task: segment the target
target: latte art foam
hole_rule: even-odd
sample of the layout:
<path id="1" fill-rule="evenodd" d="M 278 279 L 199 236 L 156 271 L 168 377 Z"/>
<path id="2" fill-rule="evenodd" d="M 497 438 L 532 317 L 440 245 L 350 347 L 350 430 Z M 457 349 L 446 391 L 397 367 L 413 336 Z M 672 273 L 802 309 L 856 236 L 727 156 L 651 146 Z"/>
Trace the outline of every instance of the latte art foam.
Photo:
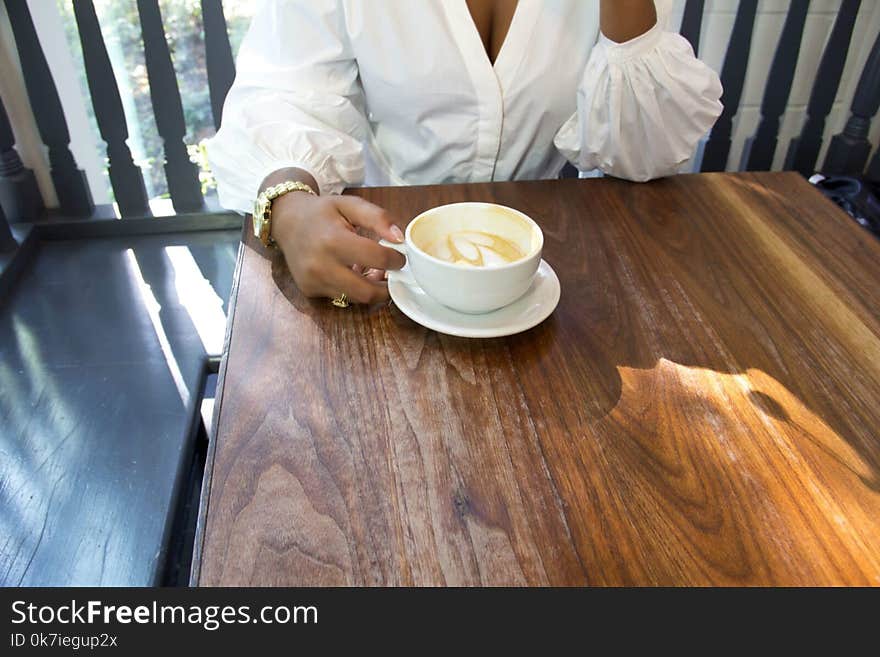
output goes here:
<path id="1" fill-rule="evenodd" d="M 424 249 L 428 254 L 447 262 L 460 265 L 479 267 L 503 265 L 522 259 L 525 255 L 517 244 L 501 236 L 481 231 L 457 231 L 449 234 L 444 238 L 439 239 Z"/>

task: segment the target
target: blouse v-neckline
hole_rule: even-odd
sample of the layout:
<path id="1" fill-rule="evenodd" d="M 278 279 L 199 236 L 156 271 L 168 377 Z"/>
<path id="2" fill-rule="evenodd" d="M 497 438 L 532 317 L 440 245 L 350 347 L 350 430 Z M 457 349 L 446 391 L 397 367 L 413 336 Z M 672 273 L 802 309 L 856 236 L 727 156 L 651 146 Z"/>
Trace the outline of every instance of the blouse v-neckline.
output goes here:
<path id="1" fill-rule="evenodd" d="M 442 2 L 447 11 L 460 49 L 471 71 L 477 64 L 487 72 L 491 72 L 494 77 L 500 78 L 515 70 L 525 53 L 529 34 L 536 20 L 532 14 L 538 3 L 528 0 L 518 0 L 507 32 L 493 63 L 465 0 L 455 0 Z"/>

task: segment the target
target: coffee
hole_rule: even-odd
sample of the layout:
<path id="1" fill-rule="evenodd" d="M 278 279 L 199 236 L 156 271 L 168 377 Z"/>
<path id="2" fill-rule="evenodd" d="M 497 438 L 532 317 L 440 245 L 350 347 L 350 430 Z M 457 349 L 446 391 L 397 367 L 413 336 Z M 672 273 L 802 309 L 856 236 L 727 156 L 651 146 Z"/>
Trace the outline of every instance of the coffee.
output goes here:
<path id="1" fill-rule="evenodd" d="M 483 231 L 469 230 L 460 230 L 452 232 L 428 245 L 423 249 L 430 255 L 444 261 L 459 265 L 476 267 L 497 266 L 511 263 L 521 259 L 526 255 L 515 242 L 502 236 Z"/>
<path id="2" fill-rule="evenodd" d="M 480 203 L 464 203 L 446 207 L 442 210 L 429 211 L 413 222 L 411 236 L 414 244 L 430 256 L 451 264 L 468 267 L 495 267 L 507 265 L 523 259 L 534 251 L 538 234 L 530 220 L 519 212 L 496 205 Z"/>

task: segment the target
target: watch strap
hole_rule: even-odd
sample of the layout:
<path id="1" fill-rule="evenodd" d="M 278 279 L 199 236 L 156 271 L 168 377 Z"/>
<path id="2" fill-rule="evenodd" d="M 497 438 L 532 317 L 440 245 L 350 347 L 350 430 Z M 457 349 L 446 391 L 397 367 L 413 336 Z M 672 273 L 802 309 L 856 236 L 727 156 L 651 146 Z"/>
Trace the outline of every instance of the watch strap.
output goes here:
<path id="1" fill-rule="evenodd" d="M 260 193 L 257 200 L 257 207 L 262 208 L 262 217 L 254 217 L 254 222 L 260 222 L 259 229 L 257 232 L 257 236 L 265 246 L 273 246 L 275 243 L 271 235 L 272 207 L 272 202 L 285 194 L 295 191 L 302 191 L 313 195 L 317 195 L 310 185 L 300 181 L 286 181 L 267 188 Z"/>

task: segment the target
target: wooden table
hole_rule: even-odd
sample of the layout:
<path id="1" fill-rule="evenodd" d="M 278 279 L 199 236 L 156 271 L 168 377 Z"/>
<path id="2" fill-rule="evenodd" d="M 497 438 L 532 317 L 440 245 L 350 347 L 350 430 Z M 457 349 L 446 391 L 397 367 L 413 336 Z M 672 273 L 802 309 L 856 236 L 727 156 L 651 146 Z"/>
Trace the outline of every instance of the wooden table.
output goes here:
<path id="1" fill-rule="evenodd" d="M 209 459 L 194 578 L 200 585 L 494 585 L 765 584 L 769 585 L 880 584 L 880 244 L 795 174 L 711 174 L 686 176 L 640 185 L 608 179 L 369 189 L 357 193 L 408 218 L 436 204 L 467 200 L 492 201 L 519 208 L 536 219 L 546 232 L 545 258 L 560 276 L 563 297 L 555 313 L 539 327 L 508 339 L 472 340 L 443 336 L 415 325 L 394 307 L 338 309 L 300 296 L 279 257 L 267 255 L 249 235 L 243 246 L 218 402 L 217 434 Z"/>

